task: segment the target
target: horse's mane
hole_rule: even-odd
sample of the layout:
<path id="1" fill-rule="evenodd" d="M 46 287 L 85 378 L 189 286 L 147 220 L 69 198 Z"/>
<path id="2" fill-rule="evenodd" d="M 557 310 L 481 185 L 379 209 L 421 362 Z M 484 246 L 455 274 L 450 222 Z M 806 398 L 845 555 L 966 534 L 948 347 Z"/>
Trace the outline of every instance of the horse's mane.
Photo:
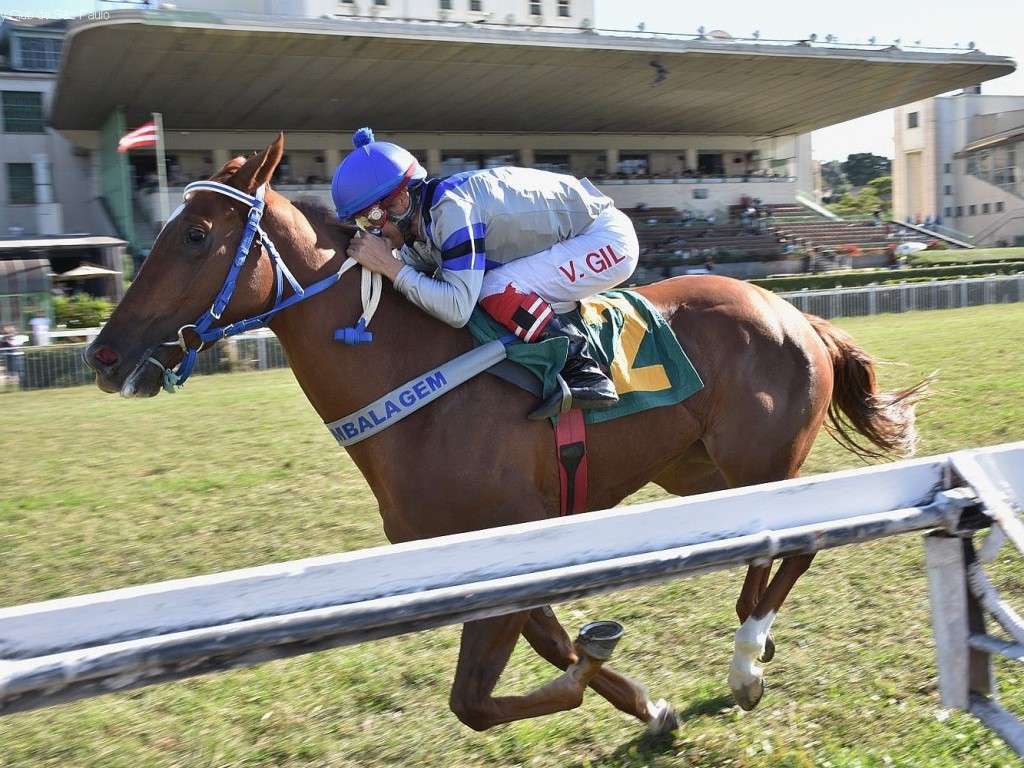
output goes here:
<path id="1" fill-rule="evenodd" d="M 344 234 L 351 238 L 357 230 L 355 226 L 343 223 L 339 221 L 333 211 L 318 200 L 313 198 L 307 198 L 289 202 L 310 222 L 316 231 L 324 231 L 335 237 Z"/>

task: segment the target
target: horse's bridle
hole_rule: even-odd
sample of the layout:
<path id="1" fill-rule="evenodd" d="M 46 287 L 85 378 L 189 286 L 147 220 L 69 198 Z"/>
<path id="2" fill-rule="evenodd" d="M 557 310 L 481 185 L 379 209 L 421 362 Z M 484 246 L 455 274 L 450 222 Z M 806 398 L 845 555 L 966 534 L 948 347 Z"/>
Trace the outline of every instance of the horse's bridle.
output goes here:
<path id="1" fill-rule="evenodd" d="M 205 180 L 191 183 L 185 187 L 183 196 L 186 201 L 198 191 L 210 191 L 225 195 L 250 207 L 245 227 L 226 279 L 212 305 L 195 323 L 185 325 L 178 329 L 177 340 L 162 342 L 161 346 L 179 346 L 185 355 L 175 372 L 150 355 L 146 360 L 163 370 L 163 388 L 171 393 L 184 384 L 193 369 L 199 352 L 208 343 L 266 326 L 277 312 L 313 296 L 334 285 L 348 269 L 358 263 L 349 257 L 337 272 L 305 288 L 294 278 L 271 239 L 260 225 L 265 209 L 266 184 L 261 185 L 252 196 L 221 182 Z M 274 304 L 270 310 L 226 326 L 216 327 L 235 290 L 237 278 L 255 241 L 261 243 L 275 267 L 276 294 Z M 372 337 L 365 329 L 377 307 L 380 298 L 381 276 L 363 269 L 362 282 L 363 313 L 355 327 L 340 330 L 335 333 L 336 339 L 352 344 L 370 341 Z M 285 280 L 291 286 L 292 294 L 284 299 Z M 186 339 L 186 334 L 197 344 L 192 345 Z"/>

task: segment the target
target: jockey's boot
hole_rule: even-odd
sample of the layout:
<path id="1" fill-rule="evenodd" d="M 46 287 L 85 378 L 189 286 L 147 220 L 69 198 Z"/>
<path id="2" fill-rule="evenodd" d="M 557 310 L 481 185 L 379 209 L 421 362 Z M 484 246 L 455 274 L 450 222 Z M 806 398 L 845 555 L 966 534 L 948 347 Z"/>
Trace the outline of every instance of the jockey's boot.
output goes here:
<path id="1" fill-rule="evenodd" d="M 563 392 L 557 391 L 528 416 L 533 420 L 543 420 L 571 408 L 590 409 L 605 409 L 614 406 L 619 399 L 612 381 L 589 353 L 587 337 L 574 326 L 562 320 L 558 315 L 553 314 L 538 335 L 537 341 L 560 336 L 569 340 L 567 359 L 560 374 L 568 389 L 569 402 L 563 402 Z"/>

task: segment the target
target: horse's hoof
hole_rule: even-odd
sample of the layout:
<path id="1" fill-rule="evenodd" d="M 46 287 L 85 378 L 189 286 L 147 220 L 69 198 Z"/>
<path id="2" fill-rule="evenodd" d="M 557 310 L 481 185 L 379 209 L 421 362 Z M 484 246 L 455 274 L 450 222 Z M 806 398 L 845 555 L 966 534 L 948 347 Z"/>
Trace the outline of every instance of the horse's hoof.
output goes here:
<path id="1" fill-rule="evenodd" d="M 773 660 L 776 652 L 776 648 L 774 640 L 770 632 L 766 640 L 764 648 L 759 658 L 760 663 L 767 663 Z"/>
<path id="2" fill-rule="evenodd" d="M 647 723 L 645 734 L 650 737 L 662 737 L 670 735 L 679 728 L 679 722 L 678 717 L 674 709 L 667 703 L 665 699 L 660 699 L 656 702 L 654 702 L 649 706 L 657 712 Z"/>
<path id="3" fill-rule="evenodd" d="M 754 709 L 762 698 L 765 687 L 763 678 L 759 677 L 748 684 L 738 688 L 732 688 L 732 694 L 737 704 L 745 711 L 750 711 Z"/>
<path id="4" fill-rule="evenodd" d="M 593 622 L 586 625 L 581 629 L 576 642 L 577 646 L 588 656 L 599 661 L 607 661 L 611 656 L 618 642 L 624 634 L 624 629 L 620 623 L 606 620 Z"/>

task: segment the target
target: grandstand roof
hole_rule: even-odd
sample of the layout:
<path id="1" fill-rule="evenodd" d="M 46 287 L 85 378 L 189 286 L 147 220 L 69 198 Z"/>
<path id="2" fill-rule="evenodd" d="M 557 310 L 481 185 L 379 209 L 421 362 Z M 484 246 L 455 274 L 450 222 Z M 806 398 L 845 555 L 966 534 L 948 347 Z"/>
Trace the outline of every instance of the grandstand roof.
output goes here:
<path id="1" fill-rule="evenodd" d="M 452 24 L 352 19 L 286 19 L 267 16 L 223 17 L 216 14 L 160 10 L 110 12 L 107 19 L 77 21 L 68 28 L 50 121 L 59 129 L 98 129 L 117 105 L 124 105 L 129 126 L 142 123 L 159 110 L 168 129 L 336 131 L 367 124 L 389 131 L 667 134 L 676 133 L 769 136 L 799 134 L 1009 74 L 1016 68 L 1012 59 L 976 51 L 953 53 L 871 46 L 839 47 L 806 41 L 791 43 L 605 34 L 592 31 L 547 32 L 485 24 Z"/>

